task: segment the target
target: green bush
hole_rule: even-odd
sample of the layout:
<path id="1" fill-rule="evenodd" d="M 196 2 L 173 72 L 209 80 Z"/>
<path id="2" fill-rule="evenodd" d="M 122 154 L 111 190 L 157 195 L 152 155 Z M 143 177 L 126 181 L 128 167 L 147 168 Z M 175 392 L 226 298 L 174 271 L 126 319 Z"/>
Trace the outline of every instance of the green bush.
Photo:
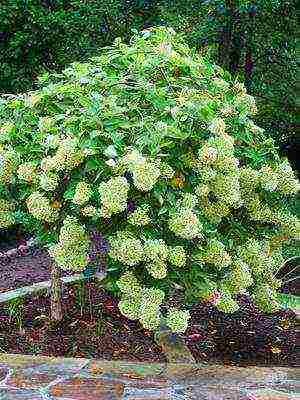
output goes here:
<path id="1" fill-rule="evenodd" d="M 119 310 L 129 318 L 139 320 L 146 329 L 157 329 L 162 321 L 175 332 L 185 332 L 189 316 L 188 311 L 168 307 L 168 298 L 175 288 L 180 288 L 185 296 L 182 306 L 193 301 L 211 301 L 220 310 L 231 314 L 238 309 L 236 294 L 247 290 L 262 310 L 271 312 L 279 308 L 275 291 L 281 284 L 273 275 L 282 261 L 281 244 L 285 241 L 299 239 L 299 220 L 288 211 L 288 199 L 299 190 L 299 184 L 287 160 L 279 157 L 275 144 L 251 119 L 256 110 L 254 98 L 247 94 L 245 87 L 221 68 L 209 62 L 185 44 L 182 36 L 170 28 L 155 28 L 136 34 L 128 46 L 118 38 L 111 47 L 102 48 L 98 56 L 85 63 L 74 63 L 59 75 L 45 75 L 40 79 L 41 89 L 7 99 L 1 97 L 0 112 L 1 129 L 0 170 L 0 227 L 5 228 L 14 223 L 21 223 L 29 231 L 34 232 L 49 250 L 50 254 L 60 268 L 81 271 L 89 265 L 97 266 L 105 261 L 107 270 L 106 287 L 120 297 Z M 168 310 L 160 307 L 164 302 Z"/>

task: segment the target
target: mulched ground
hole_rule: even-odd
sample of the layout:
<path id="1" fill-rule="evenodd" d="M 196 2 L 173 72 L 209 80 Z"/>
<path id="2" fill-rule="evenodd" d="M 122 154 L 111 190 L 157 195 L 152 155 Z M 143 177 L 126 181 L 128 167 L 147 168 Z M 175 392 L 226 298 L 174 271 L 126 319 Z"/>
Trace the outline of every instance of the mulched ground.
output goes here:
<path id="1" fill-rule="evenodd" d="M 2 292 L 35 283 L 48 280 L 50 279 L 50 258 L 46 250 L 35 248 L 29 251 L 29 255 L 14 257 L 8 260 L 0 260 L 0 292 Z M 70 275 L 73 273 L 63 271 L 61 275 L 64 276 Z"/>
<path id="2" fill-rule="evenodd" d="M 64 286 L 64 301 L 65 319 L 59 327 L 52 327 L 49 322 L 50 305 L 49 297 L 45 294 L 25 299 L 23 304 L 13 307 L 0 307 L 0 352 L 76 357 L 131 360 L 136 361 L 162 362 L 166 361 L 161 348 L 156 344 L 152 333 L 143 329 L 140 324 L 128 320 L 120 314 L 117 305 L 117 300 L 101 289 L 101 283 L 92 280 L 84 285 L 79 283 Z M 278 366 L 296 366 L 296 320 L 294 311 L 285 310 L 269 315 L 259 312 L 246 296 L 239 296 L 240 310 L 232 315 L 224 315 L 208 304 L 196 304 L 190 307 L 191 317 L 190 326 L 183 337 L 197 361 L 221 361 L 226 364 Z M 14 258 L 0 267 L 0 291 L 4 291 L 50 278 L 50 260 L 46 252 L 36 248 L 31 254 Z M 9 249 L 2 243 L 2 248 Z M 17 244 L 12 241 L 9 246 Z"/>

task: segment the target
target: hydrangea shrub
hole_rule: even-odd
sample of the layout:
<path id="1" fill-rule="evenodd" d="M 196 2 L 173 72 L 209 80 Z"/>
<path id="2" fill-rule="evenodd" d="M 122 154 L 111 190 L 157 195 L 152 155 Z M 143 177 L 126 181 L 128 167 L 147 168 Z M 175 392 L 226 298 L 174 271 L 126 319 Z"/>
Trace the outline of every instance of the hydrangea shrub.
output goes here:
<path id="1" fill-rule="evenodd" d="M 280 308 L 275 295 L 280 283 L 275 277 L 275 272 L 282 262 L 281 243 L 299 238 L 299 219 L 287 211 L 287 200 L 299 191 L 299 184 L 288 161 L 279 157 L 274 141 L 250 119 L 256 111 L 255 99 L 247 94 L 244 85 L 233 80 L 229 74 L 188 47 L 173 29 L 159 27 L 136 34 L 127 46 L 118 38 L 112 46 L 98 50 L 100 55 L 86 63 L 74 63 L 59 75 L 42 77 L 40 90 L 9 98 L 0 98 L 0 228 L 4 229 L 13 224 L 21 224 L 40 238 L 59 267 L 65 270 L 82 271 L 89 266 L 105 265 L 107 273 L 105 286 L 119 296 L 119 308 L 122 314 L 132 320 L 139 320 L 146 329 L 157 330 L 162 323 L 174 332 L 183 333 L 188 326 L 189 314 L 184 307 L 194 301 L 212 302 L 219 310 L 229 314 L 239 309 L 236 294 L 247 291 L 262 310 L 272 312 Z M 182 306 L 177 308 L 167 302 L 175 287 L 184 293 Z"/>

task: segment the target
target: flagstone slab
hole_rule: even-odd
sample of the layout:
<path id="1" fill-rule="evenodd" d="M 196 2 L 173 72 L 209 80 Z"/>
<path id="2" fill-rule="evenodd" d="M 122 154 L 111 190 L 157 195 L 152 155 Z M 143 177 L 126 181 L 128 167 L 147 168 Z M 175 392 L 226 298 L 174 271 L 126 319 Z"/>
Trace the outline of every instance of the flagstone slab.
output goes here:
<path id="1" fill-rule="evenodd" d="M 18 370 L 14 371 L 6 381 L 6 385 L 12 388 L 38 389 L 43 388 L 47 386 L 57 379 L 58 376 L 56 375 L 40 372 L 35 372 L 31 373 L 27 370 Z"/>
<path id="2" fill-rule="evenodd" d="M 45 399 L 41 395 L 34 391 L 27 391 L 18 389 L 4 388 L 0 388 L 0 400 L 43 400 Z"/>
<path id="3" fill-rule="evenodd" d="M 292 400 L 299 399 L 299 368 L 238 367 L 221 365 L 187 363 L 183 364 L 175 363 L 168 364 L 146 363 L 138 363 L 122 361 L 94 360 L 37 356 L 13 355 L 0 355 L 0 400 L 132 400 Z"/>
<path id="4" fill-rule="evenodd" d="M 94 376 L 100 376 L 114 379 L 124 381 L 142 381 L 144 382 L 148 379 L 153 380 L 160 376 L 164 373 L 165 369 L 165 365 L 156 363 L 137 363 L 121 361 L 115 361 L 93 360 L 82 370 L 83 374 L 85 372 Z"/>
<path id="5" fill-rule="evenodd" d="M 0 365 L 0 383 L 6 378 L 9 370 L 9 368 L 5 367 L 6 366 L 2 367 Z"/>
<path id="6" fill-rule="evenodd" d="M 261 386 L 270 386 L 282 384 L 289 380 L 296 381 L 296 373 L 295 369 L 284 367 L 280 368 L 262 367 L 236 367 L 216 364 L 190 365 L 171 364 L 167 366 L 167 374 L 175 383 L 187 386 L 191 385 L 195 380 L 203 382 L 203 385 L 211 387 L 222 385 L 233 387 L 239 387 L 244 386 L 257 388 Z"/>
<path id="7" fill-rule="evenodd" d="M 127 388 L 127 389 L 124 394 L 124 400 L 186 400 L 181 396 L 177 396 L 175 391 L 171 388 L 159 389 L 150 388 L 144 389 L 131 388 Z"/>
<path id="8" fill-rule="evenodd" d="M 55 398 L 53 399 L 65 398 L 63 399 L 78 400 L 121 400 L 123 396 L 124 390 L 124 385 L 121 383 L 108 380 L 100 379 L 95 379 L 80 377 L 72 377 L 74 378 L 67 379 L 54 385 L 49 388 L 49 394 Z"/>
<path id="9" fill-rule="evenodd" d="M 299 400 L 300 396 L 299 394 L 293 394 L 280 392 L 269 389 L 263 389 L 265 390 L 255 391 L 249 392 L 249 397 L 248 395 L 249 400 Z"/>
<path id="10" fill-rule="evenodd" d="M 41 356 L 37 356 L 18 354 L 10 354 L 0 353 L 0 364 L 4 364 L 8 365 L 13 368 L 29 369 L 30 371 L 49 372 L 59 371 L 63 374 L 76 373 L 83 369 L 89 362 L 89 360 L 82 358 L 66 358 Z"/>

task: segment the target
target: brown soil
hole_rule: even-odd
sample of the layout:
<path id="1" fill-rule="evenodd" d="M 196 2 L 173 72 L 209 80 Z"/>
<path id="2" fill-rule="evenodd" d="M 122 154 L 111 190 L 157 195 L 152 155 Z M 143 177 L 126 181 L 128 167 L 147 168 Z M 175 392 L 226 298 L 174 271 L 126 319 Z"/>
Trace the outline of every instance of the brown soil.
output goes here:
<path id="1" fill-rule="evenodd" d="M 49 296 L 45 294 L 25 298 L 23 304 L 19 304 L 13 310 L 13 305 L 0 307 L 0 352 L 31 354 L 50 356 L 77 357 L 110 359 L 119 359 L 150 362 L 164 362 L 165 360 L 160 347 L 155 344 L 151 332 L 146 331 L 137 323 L 128 320 L 119 313 L 117 306 L 117 301 L 102 290 L 99 282 L 92 281 L 90 282 L 73 284 L 64 287 L 63 299 L 64 319 L 58 326 L 52 326 L 49 320 L 50 308 Z"/>
<path id="2" fill-rule="evenodd" d="M 0 292 L 2 292 L 24 286 L 50 279 L 50 258 L 46 250 L 35 248 L 29 250 L 27 255 L 23 256 L 12 257 L 11 259 L 0 259 Z M 62 276 L 73 274 L 71 272 L 62 272 Z"/>
<path id="3" fill-rule="evenodd" d="M 49 322 L 50 302 L 47 293 L 25 298 L 21 304 L 12 304 L 0 307 L 0 352 L 17 353 L 56 356 L 131 360 L 129 361 L 165 362 L 166 360 L 161 348 L 155 343 L 153 333 L 143 329 L 139 323 L 131 321 L 121 315 L 117 306 L 117 300 L 101 289 L 101 282 L 92 279 L 90 282 L 83 282 L 64 286 L 63 300 L 64 318 L 61 324 L 54 326 Z M 247 298 L 240 297 L 241 310 L 233 315 L 225 315 L 219 312 L 212 305 L 198 304 L 192 306 L 190 326 L 183 337 L 197 361 L 214 361 L 235 365 L 296 366 L 296 341 L 295 314 L 290 310 L 283 311 L 270 315 L 262 314 L 249 304 Z"/>

